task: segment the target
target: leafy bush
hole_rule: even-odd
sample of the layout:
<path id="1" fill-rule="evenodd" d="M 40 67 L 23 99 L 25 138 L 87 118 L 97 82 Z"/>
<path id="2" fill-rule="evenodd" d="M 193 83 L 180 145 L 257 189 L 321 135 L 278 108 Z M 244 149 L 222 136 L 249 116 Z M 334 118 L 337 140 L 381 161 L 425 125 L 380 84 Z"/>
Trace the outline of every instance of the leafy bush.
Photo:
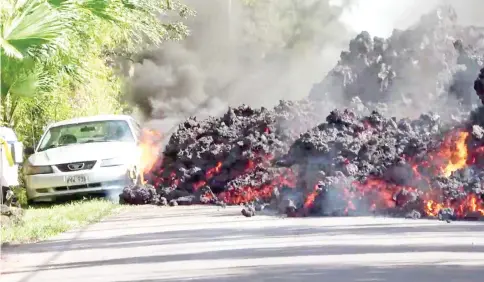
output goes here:
<path id="1" fill-rule="evenodd" d="M 1 85 L 0 114 L 0 124 L 14 127 L 21 140 L 27 145 L 33 145 L 39 138 L 44 127 L 51 122 L 73 117 L 105 113 L 120 113 L 129 110 L 122 101 L 121 95 L 122 79 L 116 75 L 116 60 L 120 57 L 126 57 L 148 46 L 161 44 L 165 40 L 183 38 L 187 33 L 186 27 L 180 20 L 192 14 L 190 10 L 176 1 L 166 0 L 117 1 L 97 0 L 28 0 L 22 1 L 4 0 L 0 9 Z M 170 10 L 180 14 L 179 21 L 167 23 L 160 20 L 158 16 Z"/>

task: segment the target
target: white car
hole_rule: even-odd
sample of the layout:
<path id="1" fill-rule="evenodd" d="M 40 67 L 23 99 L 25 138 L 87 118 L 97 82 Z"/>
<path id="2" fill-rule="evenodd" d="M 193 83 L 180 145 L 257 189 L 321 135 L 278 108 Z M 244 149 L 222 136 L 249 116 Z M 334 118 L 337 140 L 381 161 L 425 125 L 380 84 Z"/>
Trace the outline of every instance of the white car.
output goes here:
<path id="1" fill-rule="evenodd" d="M 54 201 L 57 197 L 75 194 L 87 194 L 100 192 L 114 195 L 130 184 L 139 182 L 140 176 L 139 170 L 141 163 L 141 150 L 139 143 L 141 128 L 132 117 L 123 115 L 102 115 L 75 119 L 54 123 L 47 127 L 36 148 L 26 149 L 25 153 L 29 156 L 23 167 L 27 196 L 29 203 L 44 201 Z"/>

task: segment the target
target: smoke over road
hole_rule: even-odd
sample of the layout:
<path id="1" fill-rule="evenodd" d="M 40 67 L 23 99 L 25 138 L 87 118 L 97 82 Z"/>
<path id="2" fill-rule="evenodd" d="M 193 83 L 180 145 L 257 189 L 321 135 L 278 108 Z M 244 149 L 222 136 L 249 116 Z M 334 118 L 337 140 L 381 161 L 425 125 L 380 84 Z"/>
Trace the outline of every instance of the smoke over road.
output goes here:
<path id="1" fill-rule="evenodd" d="M 241 5 L 239 1 L 233 1 L 229 11 L 228 0 L 211 1 L 209 6 L 203 1 L 183 1 L 197 12 L 197 16 L 187 21 L 192 33 L 186 40 L 180 43 L 171 43 L 158 50 L 151 50 L 139 55 L 138 61 L 134 66 L 133 76 L 129 79 L 131 99 L 143 112 L 148 119 L 184 118 L 188 115 L 196 115 L 200 117 L 225 111 L 226 107 L 244 103 L 254 106 L 273 106 L 279 99 L 298 99 L 307 95 L 313 83 L 320 79 L 336 62 L 340 51 L 352 35 L 338 19 L 344 9 L 330 5 L 329 1 L 260 1 L 252 5 Z"/>
<path id="2" fill-rule="evenodd" d="M 223 113 L 228 106 L 236 106 L 243 103 L 255 107 L 272 107 L 280 100 L 297 100 L 307 96 L 315 83 L 319 82 L 337 64 L 341 50 L 347 49 L 349 41 L 362 30 L 367 30 L 371 36 L 389 37 L 394 28 L 405 29 L 418 22 L 421 16 L 442 3 L 451 3 L 464 23 L 479 23 L 480 19 L 471 7 L 477 1 L 464 1 L 459 4 L 444 0 L 390 2 L 381 0 L 314 0 L 310 1 L 294 0 L 236 1 L 222 0 L 211 0 L 208 6 L 206 1 L 186 0 L 182 2 L 196 11 L 197 15 L 185 21 L 192 33 L 185 41 L 168 43 L 163 48 L 147 51 L 139 55 L 128 84 L 130 99 L 141 111 L 151 126 L 164 131 L 189 116 L 205 117 Z M 335 108 L 348 105 L 348 99 L 337 93 L 324 98 Z M 403 79 L 391 89 L 392 93 L 408 87 L 410 80 Z M 423 101 L 413 115 L 429 109 L 427 101 Z M 436 79 L 431 72 L 428 76 L 428 82 Z M 444 102 L 454 105 L 456 100 Z M 405 115 L 407 111 L 401 111 L 400 116 Z M 376 96 L 371 101 L 380 99 Z"/>

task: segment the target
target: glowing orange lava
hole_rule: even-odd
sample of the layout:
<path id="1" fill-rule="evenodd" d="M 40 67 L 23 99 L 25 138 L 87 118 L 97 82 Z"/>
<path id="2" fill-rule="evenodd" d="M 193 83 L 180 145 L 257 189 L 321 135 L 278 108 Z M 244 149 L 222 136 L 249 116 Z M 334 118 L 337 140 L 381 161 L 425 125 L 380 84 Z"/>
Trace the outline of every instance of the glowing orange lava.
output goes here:
<path id="1" fill-rule="evenodd" d="M 447 135 L 439 149 L 434 152 L 427 155 L 428 160 L 418 163 L 408 160 L 411 166 L 412 175 L 410 177 L 414 180 L 430 190 L 424 193 L 419 187 L 402 186 L 390 183 L 382 179 L 374 178 L 370 178 L 363 182 L 354 181 L 350 187 L 343 188 L 340 194 L 340 198 L 346 202 L 345 214 L 352 210 L 356 210 L 356 204 L 363 202 L 368 206 L 370 211 L 390 209 L 400 206 L 401 202 L 409 201 L 405 197 L 401 198 L 395 198 L 400 192 L 404 191 L 418 195 L 422 202 L 422 209 L 426 216 L 437 217 L 440 211 L 445 208 L 449 208 L 453 210 L 455 215 L 459 217 L 466 217 L 472 214 L 479 214 L 484 216 L 484 204 L 482 199 L 474 194 L 470 194 L 462 198 L 458 198 L 451 201 L 442 201 L 442 190 L 431 188 L 431 183 L 430 176 L 423 176 L 418 169 L 423 168 L 437 167 L 436 173 L 441 173 L 447 177 L 451 176 L 453 172 L 464 168 L 469 164 L 475 163 L 478 154 L 484 152 L 482 147 L 474 149 L 472 153 L 466 144 L 470 133 L 460 130 L 456 130 Z M 316 189 L 306 196 L 304 204 L 305 209 L 311 208 L 317 196 Z M 463 186 L 459 189 L 463 192 Z"/>

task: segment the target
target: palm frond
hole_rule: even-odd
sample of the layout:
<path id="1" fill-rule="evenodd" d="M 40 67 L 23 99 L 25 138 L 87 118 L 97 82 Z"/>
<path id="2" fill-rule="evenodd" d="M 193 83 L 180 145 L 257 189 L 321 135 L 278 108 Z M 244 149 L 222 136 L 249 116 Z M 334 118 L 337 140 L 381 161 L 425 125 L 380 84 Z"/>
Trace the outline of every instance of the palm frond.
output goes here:
<path id="1" fill-rule="evenodd" d="M 19 77 L 17 81 L 10 87 L 9 92 L 12 96 L 17 97 L 32 97 L 36 94 L 37 90 L 40 85 L 41 81 L 40 80 L 40 73 L 36 72 L 32 72 L 24 76 Z"/>
<path id="2" fill-rule="evenodd" d="M 84 0 L 80 7 L 89 11 L 93 15 L 103 20 L 110 21 L 116 23 L 123 21 L 122 17 L 118 16 L 116 12 L 116 8 L 114 5 L 110 5 L 112 1 L 104 0 Z"/>
<path id="3" fill-rule="evenodd" d="M 38 93 L 39 89 L 45 86 L 45 82 L 43 79 L 43 72 L 41 68 L 37 65 L 27 70 L 24 67 L 23 71 L 19 72 L 13 77 L 8 77 L 4 71 L 1 75 L 2 89 L 2 96 L 10 95 L 12 97 L 16 97 L 23 98 L 32 97 Z"/>
<path id="4" fill-rule="evenodd" d="M 2 47 L 6 49 L 5 46 L 9 48 L 8 54 L 12 55 L 16 57 L 24 56 L 28 48 L 47 43 L 63 35 L 66 26 L 61 14 L 46 2 L 38 0 L 28 0 L 21 3 L 24 5 L 17 5 L 16 10 L 7 18 L 2 22 L 1 31 L 1 41 Z"/>
<path id="5" fill-rule="evenodd" d="M 13 46 L 7 41 L 2 38 L 0 38 L 0 47 L 7 56 L 12 57 L 17 59 L 21 59 L 23 58 L 23 54 L 16 48 Z"/>

